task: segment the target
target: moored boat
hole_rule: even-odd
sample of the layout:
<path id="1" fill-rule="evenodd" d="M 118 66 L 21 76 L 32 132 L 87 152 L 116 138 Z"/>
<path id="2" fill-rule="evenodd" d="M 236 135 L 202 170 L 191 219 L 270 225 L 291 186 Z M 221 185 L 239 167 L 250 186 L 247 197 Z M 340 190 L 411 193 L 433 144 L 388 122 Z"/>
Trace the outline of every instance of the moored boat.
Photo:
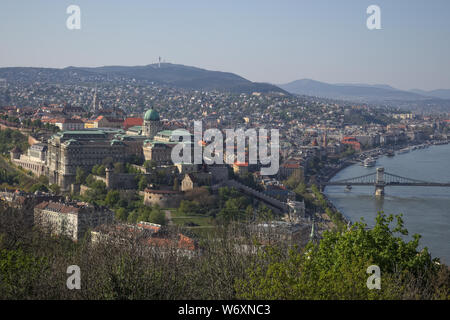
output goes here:
<path id="1" fill-rule="evenodd" d="M 373 158 L 366 158 L 363 162 L 363 166 L 366 167 L 371 167 L 375 166 L 376 162 Z"/>

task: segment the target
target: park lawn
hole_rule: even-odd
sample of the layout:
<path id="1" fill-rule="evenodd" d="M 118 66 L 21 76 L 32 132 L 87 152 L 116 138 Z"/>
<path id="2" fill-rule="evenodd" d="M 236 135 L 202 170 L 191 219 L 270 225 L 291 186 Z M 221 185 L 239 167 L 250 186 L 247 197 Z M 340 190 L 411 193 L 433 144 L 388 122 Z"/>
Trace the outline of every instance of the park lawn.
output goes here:
<path id="1" fill-rule="evenodd" d="M 171 214 L 173 223 L 176 225 L 190 227 L 185 224 L 187 224 L 191 222 L 196 224 L 200 227 L 210 226 L 214 225 L 214 220 L 213 218 L 209 216 L 199 215 L 189 215 L 181 214 L 176 210 L 171 210 Z"/>
<path id="2" fill-rule="evenodd" d="M 186 224 L 191 223 L 189 222 L 194 223 L 199 226 L 212 226 L 213 224 L 213 218 L 206 216 L 182 216 L 176 217 L 172 216 L 172 220 L 175 225 L 183 226 L 187 226 Z"/>
<path id="3" fill-rule="evenodd" d="M 31 176 L 25 173 L 21 170 L 10 164 L 4 157 L 0 157 L 0 170 L 4 169 L 8 172 L 14 172 L 18 177 L 20 182 L 18 186 L 10 186 L 13 188 L 19 188 L 25 191 L 28 191 L 31 187 L 34 184 L 38 182 L 36 177 L 35 176 Z"/>

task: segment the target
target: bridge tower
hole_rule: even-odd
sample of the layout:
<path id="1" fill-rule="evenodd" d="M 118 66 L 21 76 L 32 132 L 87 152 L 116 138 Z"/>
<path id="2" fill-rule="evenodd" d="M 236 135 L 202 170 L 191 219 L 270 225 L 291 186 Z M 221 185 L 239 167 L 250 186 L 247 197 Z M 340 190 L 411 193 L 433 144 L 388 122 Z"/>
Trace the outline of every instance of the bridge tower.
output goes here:
<path id="1" fill-rule="evenodd" d="M 385 192 L 384 191 L 385 184 L 384 175 L 384 168 L 382 167 L 378 167 L 380 168 L 377 168 L 375 184 L 375 195 L 378 196 L 384 196 Z"/>

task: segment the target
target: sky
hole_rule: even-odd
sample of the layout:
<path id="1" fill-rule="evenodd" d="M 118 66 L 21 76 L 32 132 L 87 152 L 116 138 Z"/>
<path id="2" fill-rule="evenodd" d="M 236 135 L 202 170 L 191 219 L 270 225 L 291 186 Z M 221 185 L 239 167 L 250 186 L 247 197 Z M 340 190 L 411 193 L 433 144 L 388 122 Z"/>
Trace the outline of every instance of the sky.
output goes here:
<path id="1" fill-rule="evenodd" d="M 450 89 L 450 1 L 446 0 L 265 0 L 129 0 L 125 1 L 111 0 L 0 0 L 0 67 L 22 66 L 49 67 L 123 65 L 145 65 L 157 62 L 159 55 L 167 62 L 235 73 L 252 81 L 279 84 L 305 78 L 332 83 L 388 84 L 400 89 Z M 69 5 L 78 5 L 81 10 L 81 30 L 69 30 L 66 26 L 67 15 L 66 10 Z M 369 30 L 365 24 L 369 15 L 365 12 L 369 5 L 378 5 L 381 10 L 381 30 Z"/>

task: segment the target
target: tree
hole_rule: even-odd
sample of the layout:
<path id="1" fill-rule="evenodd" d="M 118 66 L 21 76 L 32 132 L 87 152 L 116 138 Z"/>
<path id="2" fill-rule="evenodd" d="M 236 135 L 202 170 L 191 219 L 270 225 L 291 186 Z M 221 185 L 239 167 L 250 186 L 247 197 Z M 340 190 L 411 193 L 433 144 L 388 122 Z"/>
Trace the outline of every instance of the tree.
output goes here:
<path id="1" fill-rule="evenodd" d="M 95 177 L 91 174 L 90 174 L 86 177 L 85 182 L 85 184 L 90 187 L 97 181 Z"/>
<path id="2" fill-rule="evenodd" d="M 53 193 L 58 194 L 59 194 L 61 190 L 59 185 L 55 184 L 51 184 L 49 187 L 49 188 Z"/>
<path id="3" fill-rule="evenodd" d="M 161 210 L 157 208 L 153 208 L 150 214 L 149 218 L 150 222 L 157 224 L 164 225 L 166 224 L 165 213 Z"/>
<path id="4" fill-rule="evenodd" d="M 145 208 L 140 208 L 138 212 L 139 212 L 139 214 L 136 221 L 139 221 L 150 222 L 150 216 L 152 209 L 149 207 L 143 207 Z"/>
<path id="5" fill-rule="evenodd" d="M 200 211 L 201 209 L 199 203 L 195 202 L 196 201 L 182 200 L 177 210 L 180 215 L 193 215 L 201 213 Z"/>
<path id="6" fill-rule="evenodd" d="M 139 215 L 138 216 L 138 212 L 134 211 L 133 211 L 128 215 L 127 220 L 127 222 L 132 223 L 136 223 Z"/>
<path id="7" fill-rule="evenodd" d="M 87 176 L 85 172 L 81 167 L 77 167 L 76 170 L 76 175 L 75 180 L 77 184 L 81 184 L 85 183 L 85 181 Z"/>
<path id="8" fill-rule="evenodd" d="M 146 188 L 148 184 L 147 177 L 144 175 L 142 175 L 139 179 L 138 185 L 138 189 L 141 191 L 142 191 Z"/>
<path id="9" fill-rule="evenodd" d="M 126 209 L 124 208 L 120 208 L 115 211 L 115 219 L 122 222 L 126 222 L 127 221 L 128 213 Z"/>
<path id="10" fill-rule="evenodd" d="M 380 212 L 376 219 L 376 226 L 370 230 L 363 221 L 356 223 L 346 232 L 324 232 L 322 240 L 317 244 L 311 243 L 303 250 L 291 249 L 287 255 L 283 255 L 282 251 L 273 247 L 268 247 L 248 270 L 248 279 L 236 281 L 236 286 L 238 298 L 251 299 L 397 299 L 407 292 L 405 280 L 412 276 L 418 279 L 426 279 L 436 272 L 437 267 L 426 248 L 422 250 L 418 250 L 420 235 L 414 235 L 412 241 L 406 242 L 395 234 L 405 235 L 408 231 L 403 228 L 403 222 L 400 216 L 396 216 L 397 225 L 393 228 L 389 226 L 394 219 L 393 215 L 387 216 Z M 367 290 L 366 281 L 368 277 L 366 270 L 370 265 L 376 265 L 380 267 L 382 274 L 382 283 L 381 290 Z"/>
<path id="11" fill-rule="evenodd" d="M 224 208 L 221 209 L 218 215 L 218 218 L 224 222 L 237 221 L 244 219 L 246 215 L 246 213 L 242 207 L 242 203 L 239 198 L 233 198 L 226 201 Z"/>
<path id="12" fill-rule="evenodd" d="M 106 196 L 105 201 L 106 205 L 113 207 L 118 203 L 120 199 L 120 195 L 119 191 L 115 190 L 109 190 Z"/>
<path id="13" fill-rule="evenodd" d="M 103 176 L 103 178 L 106 174 L 106 170 L 105 165 L 101 164 L 103 165 L 100 165 L 97 167 L 96 174 L 100 176 Z"/>
<path id="14" fill-rule="evenodd" d="M 105 183 L 102 181 L 96 181 L 89 186 L 91 189 L 86 192 L 86 195 L 88 202 L 96 202 L 96 203 L 104 201 L 107 193 L 107 189 Z"/>
<path id="15" fill-rule="evenodd" d="M 30 191 L 32 193 L 37 192 L 35 191 L 47 192 L 49 191 L 47 186 L 41 183 L 36 183 L 31 186 Z"/>
<path id="16" fill-rule="evenodd" d="M 272 210 L 265 205 L 261 204 L 263 205 L 260 205 L 257 211 L 257 214 L 258 220 L 263 221 L 269 221 L 274 219 Z"/>
<path id="17" fill-rule="evenodd" d="M 0 249 L 0 299 L 25 299 L 31 292 L 39 287 L 39 279 L 45 272 L 48 267 L 47 261 L 43 258 L 37 258 L 31 254 L 23 252 L 21 249 L 16 250 Z"/>
<path id="18" fill-rule="evenodd" d="M 302 182 L 300 177 L 299 176 L 295 174 L 291 174 L 288 179 L 283 182 L 283 183 L 291 189 L 297 188 L 295 187 Z"/>
<path id="19" fill-rule="evenodd" d="M 47 185 L 49 184 L 49 180 L 47 176 L 43 175 L 40 175 L 38 179 L 38 181 L 42 184 Z"/>
<path id="20" fill-rule="evenodd" d="M 298 195 L 303 197 L 304 193 L 305 194 L 307 190 L 305 183 L 302 182 L 298 184 L 293 191 Z"/>

